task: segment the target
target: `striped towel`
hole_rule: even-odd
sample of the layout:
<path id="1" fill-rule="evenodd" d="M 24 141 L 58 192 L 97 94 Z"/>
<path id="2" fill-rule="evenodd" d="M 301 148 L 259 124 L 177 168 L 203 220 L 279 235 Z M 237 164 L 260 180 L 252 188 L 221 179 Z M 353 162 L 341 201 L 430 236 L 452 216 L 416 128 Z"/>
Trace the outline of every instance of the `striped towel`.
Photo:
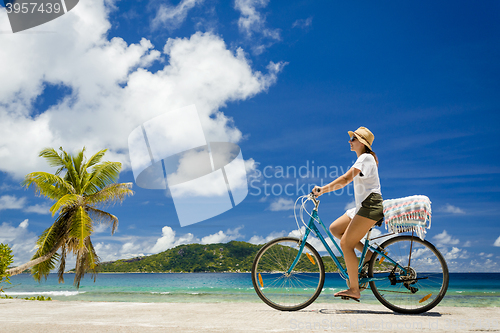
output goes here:
<path id="1" fill-rule="evenodd" d="M 383 208 L 386 230 L 396 233 L 414 231 L 423 240 L 426 232 L 425 228 L 429 229 L 431 225 L 431 202 L 427 196 L 419 195 L 411 196 L 397 199 L 383 200 Z"/>

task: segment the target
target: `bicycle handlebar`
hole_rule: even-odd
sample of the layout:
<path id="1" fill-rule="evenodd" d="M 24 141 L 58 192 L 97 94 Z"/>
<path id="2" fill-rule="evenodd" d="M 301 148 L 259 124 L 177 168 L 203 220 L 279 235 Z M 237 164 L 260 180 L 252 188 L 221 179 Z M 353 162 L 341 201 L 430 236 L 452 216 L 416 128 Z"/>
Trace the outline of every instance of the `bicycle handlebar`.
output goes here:
<path id="1" fill-rule="evenodd" d="M 310 194 L 309 193 L 308 198 L 314 202 L 315 206 L 315 209 L 316 211 L 320 202 L 316 197 L 314 193 L 313 194 L 314 190 L 312 190 Z M 318 188 L 316 192 L 320 192 L 320 191 Z"/>

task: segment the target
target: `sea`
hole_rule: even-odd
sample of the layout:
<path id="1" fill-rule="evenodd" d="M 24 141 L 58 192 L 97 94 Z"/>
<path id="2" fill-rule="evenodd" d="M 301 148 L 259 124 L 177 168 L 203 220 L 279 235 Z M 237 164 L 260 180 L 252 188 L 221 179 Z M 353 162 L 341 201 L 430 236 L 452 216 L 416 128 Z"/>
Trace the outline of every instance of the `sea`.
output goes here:
<path id="1" fill-rule="evenodd" d="M 254 290 L 250 273 L 99 273 L 95 282 L 88 274 L 82 280 L 79 289 L 73 286 L 74 274 L 68 273 L 65 276 L 65 283 L 58 283 L 57 274 L 51 274 L 40 282 L 36 282 L 30 274 L 20 274 L 10 278 L 11 284 L 2 283 L 4 293 L 0 293 L 1 297 L 6 295 L 16 298 L 39 296 L 50 297 L 54 300 L 63 301 L 96 301 L 119 302 L 234 302 L 261 302 Z M 438 306 L 483 307 L 500 307 L 500 273 L 450 273 L 449 287 L 446 296 Z M 339 302 L 338 298 L 332 297 L 335 292 L 346 288 L 346 282 L 336 273 L 327 273 L 323 291 L 316 302 L 329 303 Z M 380 304 L 369 289 L 362 292 L 362 302 L 370 304 Z"/>

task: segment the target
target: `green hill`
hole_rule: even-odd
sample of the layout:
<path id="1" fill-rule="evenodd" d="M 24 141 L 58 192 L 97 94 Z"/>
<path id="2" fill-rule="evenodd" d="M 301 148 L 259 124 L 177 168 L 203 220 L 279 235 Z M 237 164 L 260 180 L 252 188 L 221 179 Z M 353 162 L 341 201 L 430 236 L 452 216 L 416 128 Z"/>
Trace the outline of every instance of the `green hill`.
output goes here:
<path id="1" fill-rule="evenodd" d="M 225 244 L 211 244 L 207 245 L 197 244 L 181 245 L 163 252 L 153 255 L 129 259 L 125 259 L 109 262 L 101 263 L 100 268 L 100 272 L 250 272 L 254 257 L 262 245 L 254 245 L 249 243 L 236 241 L 232 241 Z"/>
<path id="2" fill-rule="evenodd" d="M 160 253 L 148 256 L 125 259 L 109 262 L 100 263 L 100 272 L 213 272 L 250 272 L 252 267 L 253 261 L 256 254 L 263 245 L 254 245 L 246 242 L 236 241 L 231 242 L 205 245 L 199 244 L 180 245 L 176 247 Z M 323 260 L 326 272 L 338 272 L 337 268 L 330 256 L 323 256 Z M 338 257 L 339 261 L 344 265 L 344 258 Z"/>

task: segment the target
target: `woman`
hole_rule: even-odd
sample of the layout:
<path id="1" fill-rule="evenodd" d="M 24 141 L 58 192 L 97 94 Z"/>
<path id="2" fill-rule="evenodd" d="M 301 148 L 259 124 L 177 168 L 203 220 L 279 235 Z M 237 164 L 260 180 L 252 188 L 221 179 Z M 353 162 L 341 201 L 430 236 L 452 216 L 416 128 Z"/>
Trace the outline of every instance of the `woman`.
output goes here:
<path id="1" fill-rule="evenodd" d="M 343 252 L 349 278 L 349 289 L 338 292 L 333 296 L 360 301 L 360 292 L 358 280 L 358 260 L 354 249 L 362 250 L 364 245 L 360 241 L 374 224 L 383 217 L 382 197 L 378 172 L 378 160 L 371 147 L 375 136 L 366 127 L 359 127 L 355 132 L 349 131 L 351 151 L 356 151 L 357 159 L 353 166 L 343 175 L 339 177 L 329 184 L 322 187 L 315 186 L 313 192 L 318 196 L 344 187 L 354 180 L 355 208 L 349 210 L 330 225 L 330 230 L 333 235 L 340 239 L 340 244 Z M 372 252 L 368 251 L 365 259 L 365 263 L 371 258 Z"/>

